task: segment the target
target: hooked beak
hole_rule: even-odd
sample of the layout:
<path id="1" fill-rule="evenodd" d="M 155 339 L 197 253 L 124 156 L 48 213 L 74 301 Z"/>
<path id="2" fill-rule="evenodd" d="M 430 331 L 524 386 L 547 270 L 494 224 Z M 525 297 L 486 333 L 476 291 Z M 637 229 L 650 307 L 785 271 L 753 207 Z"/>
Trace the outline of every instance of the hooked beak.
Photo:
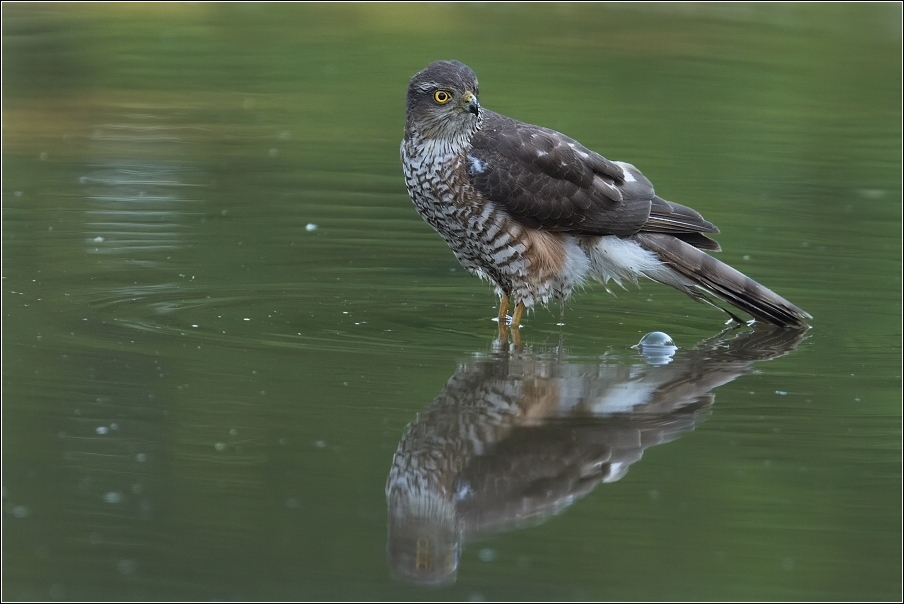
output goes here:
<path id="1" fill-rule="evenodd" d="M 466 111 L 476 116 L 479 115 L 479 103 L 477 98 L 474 94 L 470 92 L 466 92 L 463 98 L 464 102 L 464 107 Z"/>

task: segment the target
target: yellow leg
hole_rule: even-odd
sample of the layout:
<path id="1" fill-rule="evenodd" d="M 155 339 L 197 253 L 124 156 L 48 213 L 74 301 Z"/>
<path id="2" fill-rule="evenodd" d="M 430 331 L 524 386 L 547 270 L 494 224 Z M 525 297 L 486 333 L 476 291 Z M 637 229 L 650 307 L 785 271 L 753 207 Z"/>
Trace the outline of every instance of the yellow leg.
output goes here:
<path id="1" fill-rule="evenodd" d="M 522 349 L 522 343 L 520 335 L 520 329 L 516 329 L 512 331 L 512 344 L 517 352 Z"/>
<path id="2" fill-rule="evenodd" d="M 497 323 L 499 341 L 503 344 L 507 343 L 508 335 L 507 319 L 508 319 L 507 313 L 509 305 L 509 301 L 508 296 L 505 296 L 500 299 L 500 305 L 498 317 L 498 325 Z"/>
<path id="3" fill-rule="evenodd" d="M 500 305 L 498 317 L 498 321 L 500 328 L 504 328 L 507 324 L 507 313 L 509 305 L 509 300 L 507 296 L 503 296 L 500 301 Z"/>
<path id="4" fill-rule="evenodd" d="M 520 322 L 523 312 L 525 308 L 523 303 L 519 302 L 516 306 L 510 326 L 513 330 L 520 328 Z"/>

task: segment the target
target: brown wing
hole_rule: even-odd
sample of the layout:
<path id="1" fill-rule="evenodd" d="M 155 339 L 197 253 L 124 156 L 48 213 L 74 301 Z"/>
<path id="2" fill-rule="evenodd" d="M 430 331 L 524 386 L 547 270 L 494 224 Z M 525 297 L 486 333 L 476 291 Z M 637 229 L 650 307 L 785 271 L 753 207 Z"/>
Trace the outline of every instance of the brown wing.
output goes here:
<path id="1" fill-rule="evenodd" d="M 631 235 L 641 231 L 671 233 L 703 249 L 718 249 L 718 245 L 699 233 L 719 231 L 692 209 L 662 199 L 655 195 L 652 184 L 633 166 L 610 161 L 572 139 L 556 131 L 528 124 L 482 109 L 482 127 L 471 140 L 468 169 L 471 183 L 484 197 L 504 207 L 506 211 L 525 226 L 553 231 L 592 235 Z"/>

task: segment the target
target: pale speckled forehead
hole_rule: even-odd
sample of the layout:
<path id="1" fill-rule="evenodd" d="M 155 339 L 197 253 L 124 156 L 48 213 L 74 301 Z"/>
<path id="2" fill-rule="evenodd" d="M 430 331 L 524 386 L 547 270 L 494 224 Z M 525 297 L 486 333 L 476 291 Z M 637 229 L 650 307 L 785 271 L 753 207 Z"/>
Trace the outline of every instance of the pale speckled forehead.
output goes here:
<path id="1" fill-rule="evenodd" d="M 475 90 L 477 86 L 477 76 L 469 67 L 458 61 L 436 61 L 412 77 L 408 91 L 409 95 L 424 92 L 434 88 L 445 88 L 458 91 Z"/>

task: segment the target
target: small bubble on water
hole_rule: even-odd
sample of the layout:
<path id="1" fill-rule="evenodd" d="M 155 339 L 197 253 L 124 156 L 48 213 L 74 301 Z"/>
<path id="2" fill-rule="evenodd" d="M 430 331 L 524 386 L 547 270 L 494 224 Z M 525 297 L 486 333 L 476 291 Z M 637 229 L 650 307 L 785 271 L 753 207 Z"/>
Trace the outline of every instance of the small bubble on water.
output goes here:
<path id="1" fill-rule="evenodd" d="M 311 232 L 317 230 L 318 226 L 317 224 L 313 223 L 308 223 L 305 228 L 307 232 Z"/>
<path id="2" fill-rule="evenodd" d="M 27 506 L 21 505 L 17 505 L 12 507 L 11 514 L 16 518 L 22 519 L 26 518 L 31 514 Z"/>
<path id="3" fill-rule="evenodd" d="M 673 346 L 674 343 L 671 337 L 666 333 L 658 331 L 654 331 L 648 333 L 642 337 L 639 343 L 642 346 Z"/>
<path id="4" fill-rule="evenodd" d="M 497 558 L 497 554 L 494 549 L 488 548 L 484 548 L 479 551 L 478 556 L 481 561 L 486 562 L 494 562 Z"/>
<path id="5" fill-rule="evenodd" d="M 137 453 L 135 457 L 136 461 L 144 463 L 147 459 L 147 455 L 143 453 Z"/>
<path id="6" fill-rule="evenodd" d="M 99 435 L 104 435 L 108 433 L 108 428 L 105 426 L 100 426 L 96 428 L 96 433 Z"/>
<path id="7" fill-rule="evenodd" d="M 133 573 L 135 569 L 135 565 L 134 561 L 126 559 L 122 559 L 117 562 L 117 569 L 120 573 L 124 575 L 128 575 Z"/>
<path id="8" fill-rule="evenodd" d="M 668 334 L 659 331 L 656 331 L 645 334 L 635 348 L 639 348 L 647 363 L 655 366 L 669 364 L 677 349 L 672 339 Z"/>
<path id="9" fill-rule="evenodd" d="M 314 446 L 318 448 L 324 448 L 328 445 L 327 444 L 324 440 L 319 440 L 314 442 Z"/>
<path id="10" fill-rule="evenodd" d="M 221 452 L 225 450 L 227 448 L 225 443 L 219 442 L 214 444 L 214 446 L 216 450 Z"/>
<path id="11" fill-rule="evenodd" d="M 111 504 L 116 504 L 122 502 L 122 494 L 118 492 L 109 492 L 104 495 L 104 501 Z"/>

